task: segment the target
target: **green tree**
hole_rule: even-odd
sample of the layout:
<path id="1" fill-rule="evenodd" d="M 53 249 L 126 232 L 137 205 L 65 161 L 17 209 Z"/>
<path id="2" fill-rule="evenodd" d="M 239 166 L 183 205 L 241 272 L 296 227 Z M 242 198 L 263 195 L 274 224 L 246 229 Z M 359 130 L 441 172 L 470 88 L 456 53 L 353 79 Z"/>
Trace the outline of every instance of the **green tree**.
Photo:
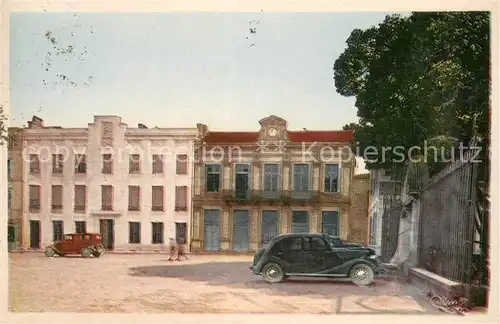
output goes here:
<path id="1" fill-rule="evenodd" d="M 349 129 L 354 129 L 356 141 L 360 152 L 369 152 L 366 147 L 372 147 L 369 157 L 364 154 L 368 168 L 388 167 L 391 163 L 404 162 L 411 153 L 407 150 L 413 146 L 424 147 L 424 141 L 441 136 L 467 141 L 475 133 L 487 138 L 489 130 L 489 69 L 490 65 L 489 52 L 490 15 L 486 12 L 440 12 L 436 13 L 414 13 L 407 17 L 396 15 L 387 16 L 380 25 L 364 30 L 354 29 L 346 42 L 347 48 L 334 63 L 334 75 L 337 92 L 344 96 L 355 96 L 359 120 L 358 126 L 346 125 Z M 401 151 L 388 150 L 399 146 Z"/>

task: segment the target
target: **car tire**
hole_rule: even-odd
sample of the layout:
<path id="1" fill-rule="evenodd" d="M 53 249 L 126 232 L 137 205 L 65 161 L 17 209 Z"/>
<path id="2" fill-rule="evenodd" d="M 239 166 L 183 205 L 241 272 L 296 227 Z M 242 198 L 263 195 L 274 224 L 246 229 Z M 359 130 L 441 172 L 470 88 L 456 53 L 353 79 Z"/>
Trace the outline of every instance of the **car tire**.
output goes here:
<path id="1" fill-rule="evenodd" d="M 374 279 L 374 272 L 371 266 L 368 265 L 363 263 L 361 263 L 354 265 L 351 269 L 348 276 L 350 277 L 352 282 L 359 286 L 367 286 L 373 283 Z"/>
<path id="2" fill-rule="evenodd" d="M 46 247 L 44 252 L 47 257 L 54 257 L 56 253 L 56 251 L 51 247 Z"/>
<path id="3" fill-rule="evenodd" d="M 92 252 L 90 248 L 85 247 L 85 248 L 82 249 L 81 252 L 82 257 L 87 258 L 91 256 L 92 254 Z"/>
<path id="4" fill-rule="evenodd" d="M 103 253 L 94 252 L 93 255 L 94 257 L 99 258 L 102 254 Z"/>
<path id="5" fill-rule="evenodd" d="M 281 267 L 281 266 L 276 263 L 272 262 L 267 264 L 263 267 L 262 271 L 262 275 L 264 280 L 269 283 L 276 283 L 281 282 L 284 278 L 285 276 Z"/>
<path id="6" fill-rule="evenodd" d="M 100 254 L 104 253 L 105 249 L 104 245 L 100 244 L 95 247 L 95 251 Z"/>

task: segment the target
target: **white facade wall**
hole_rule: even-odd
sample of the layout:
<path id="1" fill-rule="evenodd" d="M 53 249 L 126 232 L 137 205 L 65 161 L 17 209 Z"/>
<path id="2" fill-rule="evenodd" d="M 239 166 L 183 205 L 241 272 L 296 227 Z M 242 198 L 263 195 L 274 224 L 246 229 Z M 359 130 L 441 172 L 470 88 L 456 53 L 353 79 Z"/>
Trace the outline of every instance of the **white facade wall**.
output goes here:
<path id="1" fill-rule="evenodd" d="M 53 229 L 52 220 L 62 220 L 64 224 L 64 233 L 75 233 L 75 221 L 86 221 L 87 232 L 100 232 L 100 219 L 114 219 L 114 246 L 116 250 L 125 249 L 165 249 L 171 237 L 175 237 L 175 222 L 187 222 L 186 240 L 190 238 L 191 192 L 191 180 L 193 169 L 193 145 L 197 132 L 196 128 L 153 128 L 149 129 L 129 128 L 117 116 L 96 116 L 93 123 L 88 128 L 74 129 L 35 128 L 26 129 L 24 147 L 25 162 L 24 175 L 24 190 L 25 223 L 29 232 L 29 220 L 41 220 L 41 248 L 50 243 L 53 238 Z M 74 213 L 74 185 L 87 185 L 87 204 L 86 213 Z M 51 185 L 63 185 L 63 213 L 51 213 Z M 113 212 L 101 211 L 101 185 L 113 185 L 114 207 Z M 39 213 L 29 213 L 29 185 L 41 185 L 41 204 Z M 128 211 L 128 185 L 136 185 L 141 186 L 140 211 Z M 153 185 L 164 186 L 164 212 L 151 212 Z M 175 186 L 188 186 L 187 211 L 175 211 Z M 102 122 L 112 122 L 113 141 L 111 147 L 101 147 Z M 152 222 L 164 222 L 164 244 L 152 245 Z M 129 222 L 141 222 L 141 244 L 129 244 Z M 176 154 L 188 154 L 188 173 L 184 175 L 176 175 Z M 74 174 L 75 154 L 86 154 L 87 164 L 87 174 Z M 129 154 L 141 154 L 141 174 L 129 174 Z M 62 175 L 52 174 L 52 154 L 64 154 L 64 167 Z M 102 154 L 112 153 L 114 158 L 113 174 L 102 174 Z M 41 174 L 29 174 L 29 154 L 40 154 Z M 152 154 L 164 154 L 163 174 L 152 174 Z"/>

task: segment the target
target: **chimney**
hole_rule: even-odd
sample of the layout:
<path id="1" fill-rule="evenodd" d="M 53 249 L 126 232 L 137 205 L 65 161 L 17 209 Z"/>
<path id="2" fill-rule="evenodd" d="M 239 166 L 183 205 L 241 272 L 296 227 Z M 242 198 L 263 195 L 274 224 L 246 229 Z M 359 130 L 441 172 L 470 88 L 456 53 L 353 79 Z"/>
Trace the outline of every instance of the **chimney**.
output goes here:
<path id="1" fill-rule="evenodd" d="M 33 116 L 31 121 L 28 121 L 28 128 L 43 128 L 44 126 L 44 121 L 40 117 L 33 115 Z"/>
<path id="2" fill-rule="evenodd" d="M 147 126 L 143 125 L 145 124 L 139 123 L 138 126 L 139 129 L 147 129 Z"/>

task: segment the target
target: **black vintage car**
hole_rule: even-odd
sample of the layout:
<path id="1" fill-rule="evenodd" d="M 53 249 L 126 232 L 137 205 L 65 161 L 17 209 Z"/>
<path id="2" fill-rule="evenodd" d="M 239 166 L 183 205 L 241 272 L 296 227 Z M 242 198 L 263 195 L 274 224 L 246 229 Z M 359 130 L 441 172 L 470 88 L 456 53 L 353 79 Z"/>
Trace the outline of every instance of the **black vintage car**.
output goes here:
<path id="1" fill-rule="evenodd" d="M 312 277 L 349 277 L 356 284 L 365 286 L 372 283 L 375 277 L 383 272 L 380 260 L 374 250 L 357 243 L 345 243 L 340 238 L 326 234 L 310 233 L 293 233 L 277 235 L 265 246 L 255 253 L 253 264 L 250 268 L 255 275 L 262 275 L 265 280 L 270 283 L 280 282 L 291 276 Z"/>

